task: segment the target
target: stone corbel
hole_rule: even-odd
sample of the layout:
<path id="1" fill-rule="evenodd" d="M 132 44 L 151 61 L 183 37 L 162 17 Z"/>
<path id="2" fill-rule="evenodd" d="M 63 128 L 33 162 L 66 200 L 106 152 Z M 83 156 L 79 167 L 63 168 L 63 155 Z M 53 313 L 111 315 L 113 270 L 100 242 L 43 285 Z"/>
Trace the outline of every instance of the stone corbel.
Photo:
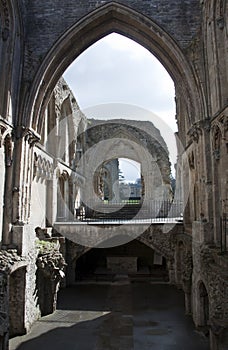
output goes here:
<path id="1" fill-rule="evenodd" d="M 37 143 L 40 141 L 40 136 L 32 130 L 28 129 L 27 128 L 25 136 L 25 140 L 29 143 L 30 147 L 32 147 Z"/>
<path id="2" fill-rule="evenodd" d="M 202 130 L 198 123 L 195 123 L 189 130 L 187 133 L 189 135 L 193 142 L 194 142 L 198 143 L 199 141 L 200 136 L 202 136 Z"/>
<path id="3" fill-rule="evenodd" d="M 192 126 L 187 133 L 194 142 L 198 143 L 200 136 L 204 135 L 203 134 L 203 131 L 210 132 L 211 128 L 211 123 L 209 118 L 202 120 L 195 123 Z"/>
<path id="4" fill-rule="evenodd" d="M 199 126 L 203 129 L 208 132 L 210 132 L 211 128 L 211 122 L 209 118 L 205 119 L 199 122 Z"/>

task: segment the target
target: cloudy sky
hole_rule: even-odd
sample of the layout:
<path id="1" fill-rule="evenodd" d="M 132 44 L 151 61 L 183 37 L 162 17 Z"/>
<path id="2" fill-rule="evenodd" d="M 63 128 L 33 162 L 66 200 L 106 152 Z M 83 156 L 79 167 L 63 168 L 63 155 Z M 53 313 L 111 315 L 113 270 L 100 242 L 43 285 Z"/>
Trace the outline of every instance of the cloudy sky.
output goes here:
<path id="1" fill-rule="evenodd" d="M 147 50 L 133 41 L 116 33 L 109 35 L 97 42 L 81 54 L 69 67 L 65 73 L 64 77 L 74 94 L 80 107 L 87 116 L 101 119 L 118 118 L 150 120 L 159 128 L 161 133 L 168 145 L 171 155 L 173 164 L 175 161 L 175 140 L 173 134 L 176 131 L 174 91 L 174 84 L 167 72 L 155 57 Z"/>

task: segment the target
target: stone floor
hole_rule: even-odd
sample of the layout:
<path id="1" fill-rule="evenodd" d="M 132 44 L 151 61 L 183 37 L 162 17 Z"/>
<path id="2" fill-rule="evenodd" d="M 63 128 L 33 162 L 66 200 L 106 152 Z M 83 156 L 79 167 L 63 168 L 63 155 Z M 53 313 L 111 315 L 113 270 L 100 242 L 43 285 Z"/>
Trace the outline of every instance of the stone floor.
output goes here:
<path id="1" fill-rule="evenodd" d="M 44 317 L 34 325 L 31 331 L 28 335 L 10 340 L 10 350 L 63 350 L 138 350 L 209 350 L 208 340 L 195 331 L 190 317 L 184 315 L 184 306 L 183 293 L 173 287 L 166 284 L 152 284 L 148 282 L 134 283 L 129 283 L 125 280 L 110 284 L 81 284 L 62 290 L 59 294 L 58 310 L 52 315 Z"/>

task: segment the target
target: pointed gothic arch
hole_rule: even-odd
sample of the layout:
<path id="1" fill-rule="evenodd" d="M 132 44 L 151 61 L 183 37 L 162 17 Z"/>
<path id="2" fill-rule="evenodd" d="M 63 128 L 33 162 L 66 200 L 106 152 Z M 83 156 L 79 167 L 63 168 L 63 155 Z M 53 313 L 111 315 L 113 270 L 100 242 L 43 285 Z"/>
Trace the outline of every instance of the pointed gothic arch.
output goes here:
<path id="1" fill-rule="evenodd" d="M 157 57 L 167 70 L 173 79 L 177 88 L 187 107 L 189 122 L 193 123 L 203 115 L 203 109 L 204 101 L 201 90 L 194 72 L 177 43 L 167 32 L 146 16 L 128 7 L 112 1 L 91 12 L 76 23 L 64 33 L 50 50 L 41 64 L 32 85 L 29 93 L 25 102 L 23 114 L 27 117 L 25 124 L 30 126 L 39 133 L 42 126 L 42 118 L 45 109 L 50 98 L 51 93 L 59 79 L 69 65 L 85 50 L 94 43 L 105 36 L 113 32 L 121 34 L 137 42 L 146 48 Z"/>

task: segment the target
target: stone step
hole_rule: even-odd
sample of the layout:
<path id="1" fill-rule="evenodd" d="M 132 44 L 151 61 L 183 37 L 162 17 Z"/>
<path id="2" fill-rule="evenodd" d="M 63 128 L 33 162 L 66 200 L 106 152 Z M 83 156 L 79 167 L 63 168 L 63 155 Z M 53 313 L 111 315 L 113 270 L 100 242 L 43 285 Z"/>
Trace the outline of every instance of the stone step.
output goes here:
<path id="1" fill-rule="evenodd" d="M 148 211 L 148 210 L 143 209 L 142 211 L 141 206 L 141 204 L 128 204 L 121 206 L 123 205 L 115 204 L 112 204 L 108 205 L 97 206 L 95 210 L 88 212 L 86 216 L 89 217 L 96 219 L 130 219 L 136 216 L 139 212 L 141 210 L 140 214 L 142 214 L 140 216 L 144 217 L 148 217 L 149 212 Z"/>

